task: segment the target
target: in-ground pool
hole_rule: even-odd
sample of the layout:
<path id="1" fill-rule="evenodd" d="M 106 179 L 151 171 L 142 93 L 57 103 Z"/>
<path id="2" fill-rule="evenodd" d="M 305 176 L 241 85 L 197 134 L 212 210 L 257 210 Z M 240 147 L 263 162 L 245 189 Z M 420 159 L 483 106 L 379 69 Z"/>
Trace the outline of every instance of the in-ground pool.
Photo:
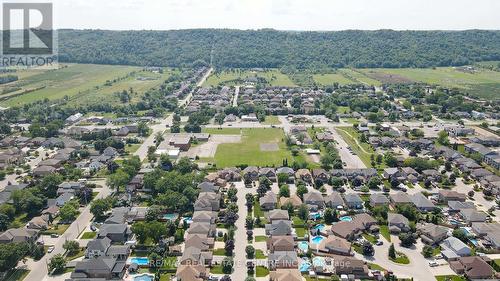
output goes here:
<path id="1" fill-rule="evenodd" d="M 322 270 L 325 266 L 325 259 L 322 257 L 314 257 L 312 261 L 313 267 L 316 268 L 322 268 Z"/>
<path id="2" fill-rule="evenodd" d="M 177 219 L 178 215 L 179 214 L 171 213 L 169 214 L 165 214 L 163 215 L 163 219 L 167 220 L 171 220 L 172 221 Z"/>
<path id="3" fill-rule="evenodd" d="M 184 222 L 188 223 L 186 224 L 191 224 L 192 222 L 192 217 L 184 217 L 182 218 Z"/>
<path id="4" fill-rule="evenodd" d="M 316 236 L 312 238 L 311 241 L 314 244 L 320 244 L 324 239 L 324 237 L 320 236 Z"/>
<path id="5" fill-rule="evenodd" d="M 141 274 L 143 275 L 138 275 L 133 277 L 133 280 L 136 281 L 152 281 L 154 280 L 154 276 L 149 274 Z"/>
<path id="6" fill-rule="evenodd" d="M 303 259 L 301 262 L 300 266 L 299 267 L 300 272 L 308 272 L 311 266 L 311 263 L 307 260 L 309 259 Z"/>
<path id="7" fill-rule="evenodd" d="M 298 248 L 304 252 L 307 252 L 309 248 L 308 242 L 302 241 L 300 242 L 298 242 Z"/>
<path id="8" fill-rule="evenodd" d="M 315 230 L 322 231 L 325 227 L 325 225 L 323 224 L 318 224 L 313 227 Z"/>
<path id="9" fill-rule="evenodd" d="M 352 221 L 352 217 L 348 216 L 343 216 L 339 218 L 340 221 L 344 221 L 348 222 Z"/>
<path id="10" fill-rule="evenodd" d="M 145 266 L 149 265 L 149 261 L 148 257 L 133 257 L 131 258 L 130 259 L 130 263 L 135 263 L 140 266 Z"/>
<path id="11" fill-rule="evenodd" d="M 314 213 L 310 213 L 310 218 L 314 220 L 317 220 L 321 218 L 321 214 L 318 212 L 312 212 Z"/>

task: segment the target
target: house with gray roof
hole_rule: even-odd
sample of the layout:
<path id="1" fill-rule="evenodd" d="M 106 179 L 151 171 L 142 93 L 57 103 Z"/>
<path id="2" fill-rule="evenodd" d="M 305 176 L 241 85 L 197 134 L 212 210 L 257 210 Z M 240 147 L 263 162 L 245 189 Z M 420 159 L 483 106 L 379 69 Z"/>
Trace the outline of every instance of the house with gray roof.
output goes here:
<path id="1" fill-rule="evenodd" d="M 478 211 L 475 209 L 461 209 L 459 213 L 463 220 L 468 224 L 470 224 L 474 222 L 485 222 L 487 218 L 487 215 L 483 212 Z"/>
<path id="2" fill-rule="evenodd" d="M 420 210 L 425 212 L 434 210 L 435 206 L 435 205 L 420 192 L 416 193 L 411 196 L 411 199 L 416 208 Z"/>
<path id="3" fill-rule="evenodd" d="M 100 238 L 108 237 L 112 242 L 123 242 L 127 241 L 132 233 L 130 229 L 127 224 L 103 224 L 99 229 L 99 231 L 97 237 Z"/>
<path id="4" fill-rule="evenodd" d="M 353 209 L 363 209 L 363 205 L 364 201 L 362 200 L 360 196 L 355 193 L 349 193 L 344 195 L 344 199 L 346 204 L 348 208 Z"/>
<path id="5" fill-rule="evenodd" d="M 409 195 L 405 192 L 402 192 L 400 191 L 389 195 L 391 203 L 396 206 L 398 205 L 407 204 L 413 204 L 413 203 Z"/>
<path id="6" fill-rule="evenodd" d="M 333 192 L 325 197 L 325 205 L 328 207 L 336 209 L 340 209 L 344 208 L 345 204 L 344 200 L 339 192 L 335 191 L 333 191 Z"/>
<path id="7" fill-rule="evenodd" d="M 468 202 L 470 201 L 465 202 L 457 201 L 448 201 L 447 206 L 448 204 L 448 212 L 451 213 L 455 213 L 459 212 L 463 209 L 475 209 L 475 206 L 473 202 Z"/>
<path id="8" fill-rule="evenodd" d="M 261 207 L 261 209 L 266 210 L 271 210 L 275 209 L 277 202 L 277 197 L 275 193 L 271 191 L 268 191 L 266 194 L 259 199 L 259 203 Z"/>
<path id="9" fill-rule="evenodd" d="M 496 249 L 500 249 L 500 223 L 496 222 L 494 223 L 474 222 L 471 227 L 473 231 L 478 237 L 483 239 L 483 244 L 489 244 L 492 248 Z"/>
<path id="10" fill-rule="evenodd" d="M 265 226 L 265 232 L 267 236 L 277 236 L 292 235 L 292 225 L 290 221 L 288 220 L 280 220 L 276 221 L 271 222 L 273 223 L 267 224 Z"/>
<path id="11" fill-rule="evenodd" d="M 370 196 L 370 206 L 374 207 L 379 206 L 387 205 L 389 204 L 389 200 L 384 194 L 378 193 L 372 193 Z"/>
<path id="12" fill-rule="evenodd" d="M 422 242 L 423 242 L 430 245 L 434 245 L 440 243 L 440 242 L 448 237 L 448 233 L 449 229 L 448 228 L 430 223 L 425 223 L 427 224 L 421 224 L 417 225 L 417 231 L 420 235 Z"/>
<path id="13" fill-rule="evenodd" d="M 455 260 L 459 258 L 459 257 L 470 256 L 471 254 L 471 249 L 463 242 L 457 238 L 455 237 L 449 237 L 446 239 L 441 243 L 440 242 L 440 247 L 442 248 L 441 252 L 443 256 L 445 259 L 450 260 Z"/>
<path id="14" fill-rule="evenodd" d="M 394 233 L 407 232 L 410 230 L 409 221 L 407 218 L 400 214 L 394 213 L 388 213 L 388 217 L 387 219 L 390 232 Z"/>
<path id="15" fill-rule="evenodd" d="M 268 267 L 272 270 L 286 268 L 297 268 L 298 266 L 298 259 L 296 251 L 276 251 L 272 253 L 271 253 L 268 258 Z"/>
<path id="16" fill-rule="evenodd" d="M 22 228 L 11 228 L 0 234 L 0 243 L 2 244 L 13 243 L 17 243 L 24 242 L 33 243 L 38 239 L 39 231 L 34 229 Z"/>
<path id="17" fill-rule="evenodd" d="M 304 194 L 303 195 L 303 202 L 309 206 L 311 208 L 316 210 L 319 209 L 323 209 L 324 205 L 324 200 L 323 196 L 319 191 L 315 190 L 310 190 L 310 191 Z"/>
<path id="18" fill-rule="evenodd" d="M 125 261 L 118 261 L 117 259 L 108 257 L 99 257 L 97 258 L 89 259 L 85 259 L 76 263 L 75 270 L 71 274 L 71 279 L 91 279 L 93 278 L 98 279 L 98 278 L 106 280 L 123 279 L 126 269 L 126 265 Z"/>

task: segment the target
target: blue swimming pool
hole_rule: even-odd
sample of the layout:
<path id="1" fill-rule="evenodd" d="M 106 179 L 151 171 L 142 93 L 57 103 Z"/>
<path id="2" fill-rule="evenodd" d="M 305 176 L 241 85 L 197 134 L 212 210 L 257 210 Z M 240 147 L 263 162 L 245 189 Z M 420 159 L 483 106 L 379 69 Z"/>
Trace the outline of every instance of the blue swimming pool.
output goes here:
<path id="1" fill-rule="evenodd" d="M 163 219 L 167 220 L 171 220 L 172 221 L 177 219 L 178 215 L 179 214 L 172 213 L 170 214 L 165 214 L 163 215 Z"/>
<path id="2" fill-rule="evenodd" d="M 309 246 L 308 242 L 302 241 L 300 242 L 298 242 L 298 247 L 301 251 L 306 252 L 308 251 L 309 247 Z"/>
<path id="3" fill-rule="evenodd" d="M 344 221 L 348 222 L 352 221 L 352 217 L 348 216 L 343 216 L 339 218 L 340 221 Z"/>
<path id="4" fill-rule="evenodd" d="M 145 266 L 149 265 L 149 259 L 146 257 L 133 257 L 131 258 L 130 259 L 130 263 L 135 263 L 140 266 Z"/>
<path id="5" fill-rule="evenodd" d="M 134 276 L 133 279 L 135 281 L 152 281 L 154 280 L 154 276 L 152 275 L 147 274 L 143 274 L 143 275 Z"/>
<path id="6" fill-rule="evenodd" d="M 320 244 L 325 238 L 321 236 L 316 236 L 312 238 L 311 241 L 314 244 Z"/>
<path id="7" fill-rule="evenodd" d="M 313 228 L 319 231 L 320 231 L 324 230 L 325 226 L 324 224 L 318 224 L 313 227 Z"/>
<path id="8" fill-rule="evenodd" d="M 325 265 L 325 259 L 322 257 L 314 257 L 313 260 L 313 266 L 318 267 L 318 266 L 320 267 L 324 267 Z"/>
<path id="9" fill-rule="evenodd" d="M 187 224 L 191 224 L 192 222 L 192 217 L 183 217 L 183 221 L 187 223 Z"/>
<path id="10" fill-rule="evenodd" d="M 321 218 L 321 214 L 318 212 L 312 212 L 314 213 L 310 213 L 310 218 L 314 220 L 317 220 Z"/>
<path id="11" fill-rule="evenodd" d="M 311 266 L 311 264 L 307 259 L 303 259 L 299 267 L 300 272 L 308 272 Z"/>

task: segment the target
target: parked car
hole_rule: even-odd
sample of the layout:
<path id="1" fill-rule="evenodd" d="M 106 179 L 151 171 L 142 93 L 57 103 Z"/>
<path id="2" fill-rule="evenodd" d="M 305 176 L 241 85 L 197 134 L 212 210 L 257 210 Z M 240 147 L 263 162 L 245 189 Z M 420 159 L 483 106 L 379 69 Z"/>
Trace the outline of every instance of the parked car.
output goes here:
<path id="1" fill-rule="evenodd" d="M 54 246 L 50 246 L 47 248 L 47 252 L 49 253 L 52 253 L 55 248 Z"/>
<path id="2" fill-rule="evenodd" d="M 376 242 L 377 247 L 378 246 L 379 246 L 383 245 L 383 241 L 379 240 Z"/>
<path id="3" fill-rule="evenodd" d="M 434 267 L 438 266 L 438 263 L 435 261 L 429 261 L 429 265 L 430 267 Z"/>
<path id="4" fill-rule="evenodd" d="M 58 234 L 54 233 L 49 236 L 52 238 L 57 238 L 60 236 Z"/>

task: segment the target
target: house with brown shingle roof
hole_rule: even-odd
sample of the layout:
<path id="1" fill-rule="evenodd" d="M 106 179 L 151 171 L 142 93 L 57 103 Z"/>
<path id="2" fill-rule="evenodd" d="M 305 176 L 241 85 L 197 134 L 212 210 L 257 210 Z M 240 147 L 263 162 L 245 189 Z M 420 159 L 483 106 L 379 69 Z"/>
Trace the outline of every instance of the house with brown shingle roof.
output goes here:
<path id="1" fill-rule="evenodd" d="M 459 260 L 449 262 L 451 268 L 458 274 L 463 274 L 470 279 L 485 279 L 492 278 L 494 274 L 492 267 L 481 257 L 477 256 L 470 256 L 468 257 L 461 257 L 457 259 Z"/>
<path id="2" fill-rule="evenodd" d="M 303 280 L 302 276 L 298 270 L 299 269 L 276 269 L 275 271 L 271 271 L 269 275 L 270 275 L 270 281 L 301 281 Z"/>
<path id="3" fill-rule="evenodd" d="M 288 235 L 284 235 L 286 236 L 274 236 L 268 237 L 266 242 L 267 246 L 267 248 L 270 252 L 281 251 L 294 251 L 295 247 L 295 243 L 293 237 Z"/>
<path id="4" fill-rule="evenodd" d="M 329 235 L 327 238 L 323 239 L 319 245 L 318 244 L 317 249 L 321 252 L 332 254 L 343 255 L 350 255 L 351 253 L 351 243 L 344 239 L 333 235 Z"/>
<path id="5" fill-rule="evenodd" d="M 208 277 L 208 273 L 206 268 L 202 265 L 180 265 L 177 269 L 176 274 L 177 280 L 188 281 L 202 281 L 207 279 Z"/>
<path id="6" fill-rule="evenodd" d="M 293 207 L 298 208 L 303 203 L 301 199 L 295 194 L 294 194 L 289 197 L 280 197 L 280 205 L 283 206 L 288 205 L 286 204 L 291 203 Z"/>
<path id="7" fill-rule="evenodd" d="M 274 222 L 272 221 L 285 220 L 289 220 L 289 216 L 288 211 L 279 209 L 274 209 L 276 210 L 272 210 L 266 213 L 266 216 L 265 216 L 270 223 Z"/>
<path id="8" fill-rule="evenodd" d="M 298 179 L 304 180 L 303 181 L 308 183 L 312 183 L 312 176 L 311 172 L 307 169 L 298 169 L 295 174 L 295 177 Z"/>

